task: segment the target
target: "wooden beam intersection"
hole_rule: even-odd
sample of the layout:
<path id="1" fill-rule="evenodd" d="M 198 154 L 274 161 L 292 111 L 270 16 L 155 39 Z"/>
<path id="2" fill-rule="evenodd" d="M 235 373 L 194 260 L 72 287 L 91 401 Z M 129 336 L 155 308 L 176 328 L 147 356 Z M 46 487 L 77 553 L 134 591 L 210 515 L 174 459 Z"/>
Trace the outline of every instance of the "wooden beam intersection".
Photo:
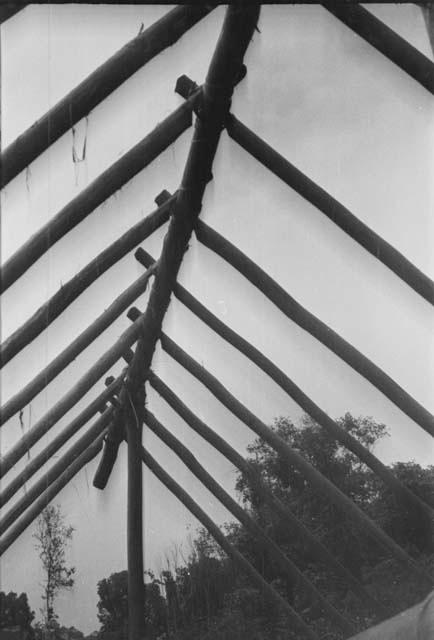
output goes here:
<path id="1" fill-rule="evenodd" d="M 288 579 L 306 591 L 313 602 L 318 602 L 324 613 L 346 633 L 354 632 L 354 625 L 339 612 L 304 575 L 295 564 L 281 550 L 277 545 L 263 530 L 213 478 L 186 447 L 160 423 L 150 411 L 145 410 L 145 423 L 155 435 L 171 449 L 182 461 L 186 466 L 212 494 L 253 536 L 269 554 L 279 571 L 283 571 Z"/>
<path id="2" fill-rule="evenodd" d="M 350 518 L 369 536 L 417 575 L 423 584 L 432 584 L 432 577 L 423 569 L 396 543 L 367 516 L 344 494 L 302 456 L 294 450 L 290 446 L 243 405 L 213 376 L 167 336 L 163 333 L 161 337 L 161 343 L 163 350 L 167 353 L 208 389 L 217 399 L 243 423 L 273 448 L 286 460 L 288 464 L 299 470 L 313 486 L 323 493 L 334 504 Z"/>
<path id="3" fill-rule="evenodd" d="M 157 462 L 148 451 L 142 447 L 141 456 L 144 463 L 168 490 L 172 492 L 178 499 L 197 519 L 207 530 L 234 563 L 244 573 L 252 579 L 253 584 L 274 601 L 279 604 L 291 624 L 305 637 L 311 640 L 319 640 L 319 638 L 296 612 L 287 601 L 280 596 L 269 583 L 265 580 L 227 539 L 216 525 L 190 496 Z"/>
<path id="4" fill-rule="evenodd" d="M 373 471 L 398 498 L 405 508 L 416 518 L 423 514 L 434 521 L 434 513 L 433 506 L 426 503 L 398 480 L 392 472 L 370 451 L 361 444 L 358 440 L 331 418 L 317 405 L 280 369 L 256 348 L 221 321 L 205 307 L 183 287 L 178 283 L 174 289 L 174 294 L 179 301 L 218 335 L 244 355 L 269 377 L 333 438 L 356 456 Z M 135 254 L 136 259 L 147 269 L 156 264 L 152 257 L 140 247 Z M 133 322 L 139 312 L 129 310 L 128 316 Z"/>
<path id="5" fill-rule="evenodd" d="M 231 7 L 227 9 L 221 33 L 215 49 L 201 93 L 200 117 L 196 119 L 192 142 L 167 233 L 165 237 L 154 281 L 145 313 L 136 321 L 141 323 L 141 335 L 143 339 L 139 344 L 140 356 L 134 358 L 130 366 L 128 377 L 130 383 L 138 384 L 145 381 L 146 373 L 150 368 L 155 348 L 177 276 L 193 230 L 201 209 L 203 195 L 207 185 L 212 176 L 211 169 L 222 129 L 230 108 L 230 102 L 234 87 L 240 78 L 244 55 L 257 23 L 259 12 L 259 5 L 251 5 L 244 7 Z M 194 102 L 196 93 L 192 92 L 189 99 L 191 106 Z M 104 469 L 109 469 L 104 459 L 101 464 Z"/>
<path id="6" fill-rule="evenodd" d="M 14 283 L 43 255 L 58 241 L 81 222 L 101 204 L 152 162 L 166 149 L 185 131 L 192 125 L 192 98 L 176 109 L 160 123 L 144 138 L 101 174 L 76 197 L 65 206 L 27 241 L 6 261 L 0 271 L 0 292 L 4 292 Z"/>
<path id="7" fill-rule="evenodd" d="M 72 438 L 97 412 L 98 404 L 94 401 L 68 424 L 60 433 L 56 435 L 42 451 L 30 460 L 24 469 L 1 491 L 0 498 L 0 507 L 2 507 L 14 496 L 16 492 L 28 482 L 36 472 L 44 466 L 70 438 Z M 102 418 L 104 426 L 108 426 L 112 418 L 112 410 L 104 404 L 101 407 Z M 103 392 L 98 396 L 97 401 L 107 398 L 113 391 L 117 385 L 110 385 L 110 388 Z"/>
<path id="8" fill-rule="evenodd" d="M 219 435 L 193 413 L 152 370 L 149 374 L 149 382 L 152 387 L 191 429 L 218 451 L 239 470 L 252 486 L 262 502 L 268 505 L 277 516 L 282 519 L 289 531 L 296 534 L 303 546 L 306 546 L 319 562 L 325 565 L 343 580 L 369 609 L 374 612 L 386 615 L 387 611 L 378 601 L 373 599 L 362 585 L 349 570 L 345 568 L 292 512 L 287 505 L 277 498 L 267 486 L 257 469 L 244 458 Z"/>
<path id="9" fill-rule="evenodd" d="M 153 273 L 153 269 L 146 272 L 114 300 L 112 304 L 99 316 L 73 341 L 21 390 L 0 408 L 0 425 L 2 425 L 26 405 L 39 393 L 62 371 L 76 358 L 97 338 L 101 335 L 103 331 L 115 321 L 132 302 L 145 292 L 149 279 Z"/>
<path id="10" fill-rule="evenodd" d="M 128 348 L 138 340 L 142 329 L 140 320 L 124 331 L 111 348 L 104 352 L 92 366 L 54 406 L 39 420 L 29 430 L 0 460 L 0 479 L 8 472 L 42 436 L 46 434 L 57 421 L 70 410 L 123 355 Z M 99 410 L 99 403 L 95 410 Z"/>
<path id="11" fill-rule="evenodd" d="M 233 115 L 229 114 L 225 125 L 229 136 L 246 151 L 325 215 L 332 222 L 370 253 L 429 303 L 434 306 L 434 282 L 420 270 L 403 255 L 360 220 L 339 202 L 304 174 L 246 126 Z M 178 79 L 175 90 L 183 99 L 188 99 L 192 92 L 197 91 L 198 85 L 185 75 Z"/>

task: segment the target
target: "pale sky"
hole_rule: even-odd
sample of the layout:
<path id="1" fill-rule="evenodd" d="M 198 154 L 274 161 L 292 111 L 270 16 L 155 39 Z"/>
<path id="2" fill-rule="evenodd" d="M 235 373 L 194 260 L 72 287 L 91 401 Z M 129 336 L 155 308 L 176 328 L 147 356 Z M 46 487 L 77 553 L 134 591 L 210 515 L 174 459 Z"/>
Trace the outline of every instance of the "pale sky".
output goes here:
<path id="1" fill-rule="evenodd" d="M 433 184 L 434 116 L 432 95 L 319 6 L 266 6 L 245 60 L 249 72 L 234 94 L 233 113 L 433 278 Z M 434 370 L 433 313 L 429 305 L 327 219 L 222 133 L 201 217 L 243 250 L 306 307 L 379 365 L 430 411 L 434 411 L 433 386 Z M 2 191 L 2 262 L 73 197 L 182 102 L 173 90 L 178 76 L 185 73 L 198 83 L 203 81 L 221 25 L 225 8 L 219 7 L 173 46 L 144 67 L 64 136 Z M 334 418 L 348 411 L 387 423 L 392 434 L 376 450 L 382 461 L 411 460 L 432 464 L 433 442 L 422 430 L 354 371 L 284 316 L 236 272 L 193 239 L 178 279 L 219 317 L 262 350 Z M 7 145 L 123 44 L 170 9 L 162 6 L 60 6 L 30 6 L 2 25 L 2 146 Z M 193 129 L 74 229 L 2 296 L 2 341 L 104 247 L 155 208 L 153 199 L 163 188 L 173 192 L 179 184 Z M 123 446 L 107 489 L 101 493 L 91 486 L 98 459 L 88 465 L 56 499 L 76 530 L 69 559 L 78 568 L 75 588 L 57 599 L 60 621 L 88 632 L 96 629 L 96 581 L 126 567 L 126 458 Z M 215 374 L 239 399 L 268 424 L 279 414 L 297 419 L 302 412 L 275 384 L 205 327 L 176 301 L 172 301 L 163 329 Z M 2 370 L 1 404 L 33 377 L 144 271 L 130 254 L 100 278 L 47 329 Z M 159 571 L 169 550 L 193 533 L 198 524 L 150 473 L 144 472 L 145 566 Z M 254 435 L 157 347 L 153 368 L 201 418 L 242 452 Z M 26 429 L 53 405 L 130 324 L 125 317 L 119 319 L 24 410 Z M 1 590 L 27 591 L 32 608 L 38 613 L 41 575 L 30 527 L 1 559 Z M 233 492 L 235 469 L 190 430 L 151 389 L 148 404 L 157 417 L 189 447 L 220 483 Z M 144 444 L 219 524 L 231 517 L 163 444 L 145 430 Z M 432 54 L 420 10 L 415 5 L 369 5 L 369 9 L 432 59 Z M 33 456 L 103 388 L 102 381 L 31 450 Z M 3 453 L 23 435 L 16 415 L 1 430 Z M 155 257 L 159 256 L 164 228 L 142 244 Z M 73 164 L 72 147 L 80 158 L 86 137 L 86 160 Z M 27 463 L 24 459 L 4 479 L 5 484 Z M 144 310 L 147 295 L 136 303 Z"/>

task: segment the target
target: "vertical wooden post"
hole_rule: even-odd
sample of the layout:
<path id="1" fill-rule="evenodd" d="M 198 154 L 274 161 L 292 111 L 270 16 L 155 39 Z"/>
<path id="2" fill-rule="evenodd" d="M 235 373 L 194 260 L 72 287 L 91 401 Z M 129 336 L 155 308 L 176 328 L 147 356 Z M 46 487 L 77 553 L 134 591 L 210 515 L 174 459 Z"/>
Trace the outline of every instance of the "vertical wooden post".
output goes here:
<path id="1" fill-rule="evenodd" d="M 139 398 L 140 391 L 132 395 L 127 392 L 127 400 L 124 411 L 128 450 L 127 526 L 127 554 L 128 576 L 128 640 L 143 640 L 145 636 L 144 621 L 144 582 L 143 551 L 142 478 L 142 465 L 141 458 L 142 436 L 143 414 L 142 405 Z"/>

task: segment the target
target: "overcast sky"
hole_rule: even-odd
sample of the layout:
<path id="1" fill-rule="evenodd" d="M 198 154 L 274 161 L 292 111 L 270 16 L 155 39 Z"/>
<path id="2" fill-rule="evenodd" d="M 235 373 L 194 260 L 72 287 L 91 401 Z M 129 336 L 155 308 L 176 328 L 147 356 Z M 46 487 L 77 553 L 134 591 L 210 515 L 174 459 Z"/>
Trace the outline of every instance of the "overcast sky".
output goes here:
<path id="1" fill-rule="evenodd" d="M 427 273 L 434 278 L 433 229 L 434 97 L 323 9 L 316 6 L 263 7 L 259 27 L 246 56 L 248 75 L 235 91 L 233 113 Z M 434 412 L 432 308 L 315 209 L 251 158 L 223 133 L 213 168 L 214 180 L 207 188 L 201 217 L 242 249 L 306 307 L 379 365 L 428 409 Z M 182 102 L 173 91 L 177 76 L 185 73 L 197 82 L 203 81 L 221 26 L 225 8 L 220 7 L 123 85 L 4 189 L 2 196 L 2 262 L 73 197 Z M 390 436 L 378 446 L 377 455 L 385 462 L 414 459 L 424 464 L 432 463 L 432 439 L 354 371 L 284 316 L 236 272 L 193 239 L 178 279 L 219 317 L 262 350 L 333 418 L 347 412 L 370 416 L 389 425 Z M 30 6 L 2 25 L 2 145 L 6 146 L 111 54 L 169 9 L 161 6 L 60 6 Z M 106 245 L 155 208 L 154 197 L 163 189 L 177 189 L 191 138 L 191 130 L 64 238 L 2 296 L 2 341 Z M 106 490 L 101 493 L 91 486 L 98 459 L 86 467 L 56 499 L 76 530 L 69 559 L 77 568 L 75 589 L 58 599 L 60 621 L 88 632 L 98 627 L 96 616 L 96 581 L 126 567 L 126 459 L 123 447 Z M 224 382 L 235 395 L 268 424 L 279 414 L 298 420 L 302 412 L 278 387 L 204 326 L 176 301 L 172 301 L 163 329 Z M 59 319 L 2 370 L 1 404 L 27 383 L 144 271 L 130 255 L 101 277 Z M 145 567 L 160 570 L 170 550 L 196 531 L 197 523 L 150 473 L 144 473 Z M 199 416 L 242 452 L 253 435 L 158 347 L 153 367 Z M 130 324 L 125 317 L 118 320 L 23 411 L 27 429 L 61 397 Z M 38 612 L 41 574 L 30 527 L 2 558 L 1 589 L 28 592 L 32 608 Z M 161 421 L 187 444 L 219 482 L 233 492 L 235 469 L 190 430 L 151 389 L 148 405 Z M 155 437 L 145 431 L 145 445 L 219 524 L 229 519 L 229 515 Z M 420 10 L 414 5 L 368 7 L 432 60 L 432 54 Z M 33 457 L 103 388 L 102 381 L 30 451 Z M 3 453 L 23 435 L 17 415 L 1 429 Z M 149 238 L 143 246 L 157 258 L 165 229 Z M 86 140 L 86 160 L 74 164 L 72 149 L 79 158 Z M 23 459 L 5 479 L 5 485 L 28 461 Z M 146 295 L 136 305 L 145 309 Z"/>

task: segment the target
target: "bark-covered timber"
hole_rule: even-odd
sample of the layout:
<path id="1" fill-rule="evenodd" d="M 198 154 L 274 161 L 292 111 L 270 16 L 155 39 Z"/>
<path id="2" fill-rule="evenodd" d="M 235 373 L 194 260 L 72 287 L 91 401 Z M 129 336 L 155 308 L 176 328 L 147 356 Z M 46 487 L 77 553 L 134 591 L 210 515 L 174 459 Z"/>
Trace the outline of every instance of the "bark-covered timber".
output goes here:
<path id="1" fill-rule="evenodd" d="M 115 299 L 112 304 L 75 339 L 21 390 L 0 408 L 0 426 L 25 406 L 39 393 L 109 326 L 119 317 L 132 302 L 145 292 L 149 278 L 153 272 L 151 268 Z"/>
<path id="2" fill-rule="evenodd" d="M 306 309 L 284 290 L 281 286 L 229 241 L 201 221 L 197 221 L 196 234 L 200 242 L 209 249 L 213 251 L 226 261 L 256 287 L 285 315 L 317 339 L 372 384 L 409 417 L 422 427 L 429 434 L 434 436 L 434 416 L 381 369 L 332 329 Z"/>
<path id="3" fill-rule="evenodd" d="M 0 189 L 23 170 L 52 144 L 114 91 L 143 66 L 162 51 L 176 42 L 185 33 L 213 9 L 210 5 L 176 7 L 130 41 L 93 72 L 6 148 L 0 157 L 1 171 Z"/>
<path id="4" fill-rule="evenodd" d="M 124 351 L 137 341 L 141 328 L 140 319 L 125 331 L 121 335 L 111 348 L 106 351 L 94 364 L 56 404 L 37 422 L 29 430 L 0 460 L 0 478 L 4 476 L 21 457 L 64 415 L 69 411 L 123 355 Z"/>
<path id="5" fill-rule="evenodd" d="M 321 4 L 336 17 L 409 75 L 434 95 L 434 63 L 384 23 L 357 3 L 351 4 L 332 1 L 326 1 Z"/>
<path id="6" fill-rule="evenodd" d="M 95 408 L 95 404 L 91 403 L 53 439 L 49 443 L 40 453 L 30 460 L 26 466 L 0 493 L 0 508 L 4 506 L 15 494 L 21 487 L 25 485 L 37 471 L 53 457 L 55 453 L 91 419 L 98 409 Z M 115 392 L 118 386 L 117 385 L 102 393 L 98 398 L 101 402 L 100 408 L 103 409 L 101 418 L 103 418 L 104 425 L 108 427 L 109 423 L 112 418 L 112 409 L 106 409 L 105 400 L 109 398 L 111 394 Z"/>
<path id="7" fill-rule="evenodd" d="M 103 202 L 117 191 L 154 160 L 167 148 L 185 131 L 192 125 L 192 105 L 195 97 L 192 97 L 168 116 L 160 123 L 143 139 L 101 174 L 76 197 L 65 206 L 27 241 L 6 261 L 0 272 L 0 293 L 7 289 L 59 240 L 82 221 Z"/>
<path id="8" fill-rule="evenodd" d="M 310 552 L 323 564 L 328 567 L 346 583 L 350 586 L 354 594 L 358 596 L 373 612 L 379 612 L 384 610 L 381 603 L 373 599 L 362 585 L 350 571 L 345 568 L 292 512 L 281 500 L 277 499 L 264 482 L 258 470 L 244 458 L 219 435 L 195 415 L 165 383 L 151 370 L 148 377 L 148 381 L 155 390 L 167 403 L 193 430 L 231 462 L 248 480 L 263 503 L 268 505 L 285 523 L 289 531 L 294 531 L 302 544 L 307 546 Z"/>
<path id="9" fill-rule="evenodd" d="M 408 509 L 416 519 L 422 511 L 434 522 L 434 511 L 429 503 L 425 502 L 404 485 L 372 452 L 361 444 L 358 440 L 331 418 L 315 403 L 280 369 L 254 346 L 231 329 L 213 314 L 183 287 L 177 283 L 174 289 L 174 294 L 179 301 L 222 338 L 244 355 L 265 373 L 307 413 L 323 428 L 328 432 L 331 437 L 339 442 L 366 464 L 395 494 L 404 508 Z M 144 249 L 140 248 L 134 254 L 140 263 L 148 269 L 156 263 Z"/>
<path id="10" fill-rule="evenodd" d="M 4 537 L 0 541 L 0 557 L 27 528 L 38 516 L 44 509 L 86 464 L 95 458 L 101 449 L 104 436 L 104 432 L 71 464 L 65 470 L 44 492 L 29 508 L 18 522 L 10 528 Z"/>
<path id="11" fill-rule="evenodd" d="M 344 494 L 332 483 L 309 463 L 306 459 L 293 449 L 270 428 L 261 421 L 244 406 L 213 376 L 186 353 L 166 335 L 162 333 L 161 340 L 162 348 L 176 361 L 201 383 L 230 411 L 242 422 L 273 448 L 292 466 L 300 471 L 308 481 L 322 493 L 365 532 L 369 536 L 417 575 L 422 582 L 431 585 L 432 579 L 415 561 Z"/>
<path id="12" fill-rule="evenodd" d="M 257 540 L 278 569 L 283 571 L 290 583 L 302 589 L 307 593 L 314 603 L 317 602 L 323 611 L 327 615 L 345 632 L 350 633 L 354 631 L 354 625 L 348 620 L 332 605 L 327 600 L 305 576 L 291 559 L 286 556 L 276 544 L 248 514 L 214 479 L 198 461 L 192 453 L 171 433 L 162 425 L 150 411 L 145 410 L 145 423 L 182 461 L 185 465 L 199 480 L 218 501 L 222 503 L 225 507 L 245 528 Z"/>
<path id="13" fill-rule="evenodd" d="M 428 302 L 434 306 L 434 282 L 391 245 L 361 221 L 339 202 L 304 174 L 236 118 L 232 116 L 228 119 L 227 130 L 231 138 L 256 159 L 325 215 L 331 221 L 388 268 Z"/>
<path id="14" fill-rule="evenodd" d="M 226 123 L 228 135 L 246 151 L 305 199 L 313 205 L 350 237 L 366 249 L 370 254 L 381 262 L 428 302 L 434 306 L 434 282 L 403 255 L 355 216 L 345 207 L 288 161 L 234 116 L 230 114 Z M 199 88 L 197 84 L 186 76 L 182 76 L 182 82 L 177 83 L 176 92 L 186 99 Z"/>
<path id="15" fill-rule="evenodd" d="M 0 368 L 4 366 L 18 353 L 41 333 L 86 289 L 111 267 L 124 257 L 141 242 L 142 242 L 169 220 L 171 206 L 177 197 L 173 196 L 157 209 L 134 225 L 93 259 L 65 284 L 20 327 L 13 332 L 0 346 Z"/>
<path id="16" fill-rule="evenodd" d="M 142 442 L 143 418 L 145 395 L 144 388 L 140 386 L 140 378 L 129 380 L 128 373 L 125 383 L 121 390 L 120 397 L 122 416 L 125 423 L 125 433 L 127 437 L 127 556 L 128 582 L 128 640 L 142 640 L 145 636 L 143 609 L 144 609 L 143 526 L 143 492 L 141 450 Z M 141 350 L 140 346 L 143 338 L 139 338 L 133 360 L 140 357 Z"/>
<path id="17" fill-rule="evenodd" d="M 85 434 L 78 439 L 63 456 L 58 459 L 35 484 L 28 488 L 24 495 L 18 500 L 0 520 L 0 536 L 4 534 L 9 527 L 21 516 L 30 505 L 38 499 L 49 485 L 56 481 L 72 462 L 78 458 L 106 429 L 110 416 L 103 415 L 99 417 L 91 427 L 87 430 Z"/>
<path id="18" fill-rule="evenodd" d="M 319 640 L 317 635 L 312 631 L 288 603 L 264 579 L 232 544 L 228 541 L 219 528 L 190 496 L 157 462 L 148 451 L 142 447 L 142 461 L 158 479 L 195 517 L 206 529 L 237 567 L 251 579 L 253 584 L 262 592 L 278 603 L 284 612 L 289 622 L 305 637 L 311 640 Z"/>
<path id="19" fill-rule="evenodd" d="M 172 215 L 159 260 L 157 269 L 146 310 L 140 320 L 144 340 L 139 343 L 140 355 L 131 363 L 130 379 L 137 378 L 143 380 L 150 367 L 164 318 L 184 255 L 188 249 L 188 244 L 202 207 L 202 200 L 207 184 L 212 178 L 212 166 L 217 147 L 229 110 L 234 87 L 239 81 L 245 71 L 243 67 L 243 58 L 257 23 L 260 10 L 259 5 L 251 4 L 243 6 L 231 6 L 227 9 L 221 32 L 208 70 L 204 85 L 200 90 L 200 104 L 197 106 L 197 94 L 193 92 L 189 99 L 199 114 L 195 123 L 194 132 L 182 178 L 181 185 L 177 193 Z M 117 439 L 111 432 L 117 429 L 115 420 L 109 432 L 109 439 Z M 103 459 L 102 465 L 106 470 L 110 467 Z"/>

